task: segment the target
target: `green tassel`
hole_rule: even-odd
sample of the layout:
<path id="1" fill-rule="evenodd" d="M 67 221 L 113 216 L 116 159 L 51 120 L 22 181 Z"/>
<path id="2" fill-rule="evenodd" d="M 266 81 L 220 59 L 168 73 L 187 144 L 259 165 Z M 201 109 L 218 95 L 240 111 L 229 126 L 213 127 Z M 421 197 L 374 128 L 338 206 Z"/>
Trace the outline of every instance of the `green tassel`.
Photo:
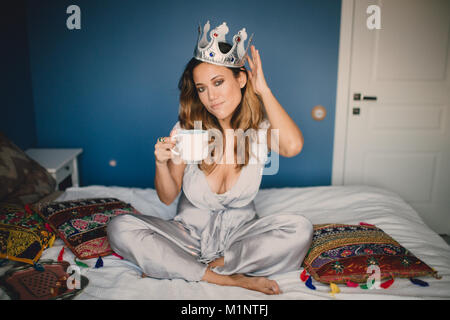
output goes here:
<path id="1" fill-rule="evenodd" d="M 361 289 L 370 289 L 375 283 L 375 279 L 373 279 L 372 282 L 371 281 L 368 286 L 368 283 L 362 284 L 360 286 Z"/>
<path id="2" fill-rule="evenodd" d="M 90 267 L 86 264 L 80 261 L 79 261 L 75 258 L 74 260 L 77 265 L 81 267 L 88 268 Z"/>

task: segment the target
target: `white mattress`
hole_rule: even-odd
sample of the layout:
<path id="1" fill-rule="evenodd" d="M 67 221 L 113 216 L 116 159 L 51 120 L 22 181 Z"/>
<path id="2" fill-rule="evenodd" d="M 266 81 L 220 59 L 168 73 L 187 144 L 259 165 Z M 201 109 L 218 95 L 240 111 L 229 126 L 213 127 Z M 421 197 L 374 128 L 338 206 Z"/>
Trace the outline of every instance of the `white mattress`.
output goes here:
<path id="1" fill-rule="evenodd" d="M 305 216 L 314 224 L 331 223 L 358 224 L 362 222 L 373 224 L 382 229 L 415 255 L 437 271 L 443 278 L 439 280 L 431 277 L 421 278 L 429 283 L 429 287 L 420 287 L 413 284 L 407 279 L 396 279 L 391 288 L 366 290 L 339 285 L 341 292 L 332 297 L 329 286 L 313 280 L 316 290 L 311 290 L 298 278 L 303 269 L 270 277 L 277 281 L 283 293 L 276 296 L 270 296 L 241 288 L 220 286 L 203 282 L 189 282 L 182 280 L 161 280 L 149 278 L 141 278 L 141 273 L 138 267 L 131 263 L 113 256 L 103 257 L 104 266 L 97 269 L 93 268 L 97 259 L 83 260 L 92 268 L 82 268 L 82 274 L 89 278 L 89 285 L 76 299 L 215 299 L 219 300 L 254 299 L 450 299 L 450 247 L 442 238 L 428 227 L 414 210 L 395 194 L 381 189 L 364 186 L 330 186 L 326 187 L 261 189 L 255 199 L 256 209 L 260 216 L 283 212 L 297 213 Z M 95 186 L 77 188 L 70 188 L 56 200 L 68 200 L 95 197 L 115 197 L 132 204 L 135 208 L 144 214 L 153 215 L 166 219 L 174 218 L 177 200 L 168 207 L 160 202 L 154 189 L 147 189 Z M 53 246 L 44 252 L 41 259 L 56 259 L 63 245 L 62 240 L 58 239 Z M 74 256 L 69 250 L 65 250 L 64 259 L 74 265 Z M 0 292 L 0 298 L 5 298 L 5 294 Z"/>

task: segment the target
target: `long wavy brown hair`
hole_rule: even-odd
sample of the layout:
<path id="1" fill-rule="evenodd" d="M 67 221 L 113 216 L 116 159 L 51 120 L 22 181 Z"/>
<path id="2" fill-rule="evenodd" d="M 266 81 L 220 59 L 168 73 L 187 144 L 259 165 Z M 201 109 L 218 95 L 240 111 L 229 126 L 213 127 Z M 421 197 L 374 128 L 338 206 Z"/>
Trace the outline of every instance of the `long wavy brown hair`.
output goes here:
<path id="1" fill-rule="evenodd" d="M 193 78 L 193 71 L 202 61 L 192 58 L 187 64 L 179 81 L 178 86 L 180 93 L 180 106 L 178 119 L 182 128 L 187 129 L 194 129 L 194 121 L 201 121 L 203 130 L 216 129 L 220 130 L 225 141 L 225 133 L 216 117 L 210 113 L 203 105 L 200 100 Z M 235 78 L 239 78 L 240 72 L 245 72 L 247 77 L 247 83 L 241 90 L 242 97 L 241 101 L 235 110 L 230 121 L 231 128 L 235 130 L 241 129 L 245 132 L 248 128 L 257 130 L 264 117 L 263 105 L 261 101 L 254 91 L 252 86 L 249 82 L 248 72 L 245 67 L 237 68 L 227 67 L 232 71 Z M 249 139 L 245 137 L 245 163 L 238 164 L 236 160 L 237 152 L 237 137 L 235 137 L 234 146 L 235 167 L 240 169 L 249 162 L 250 154 L 250 148 Z M 212 172 L 220 159 L 216 159 L 213 163 L 207 163 L 207 161 L 203 161 L 199 164 L 199 168 L 208 174 Z M 230 44 L 222 42 L 219 45 L 219 49 L 224 53 L 228 52 L 231 48 Z M 223 143 L 223 156 L 226 143 Z M 215 140 L 210 139 L 210 142 Z"/>

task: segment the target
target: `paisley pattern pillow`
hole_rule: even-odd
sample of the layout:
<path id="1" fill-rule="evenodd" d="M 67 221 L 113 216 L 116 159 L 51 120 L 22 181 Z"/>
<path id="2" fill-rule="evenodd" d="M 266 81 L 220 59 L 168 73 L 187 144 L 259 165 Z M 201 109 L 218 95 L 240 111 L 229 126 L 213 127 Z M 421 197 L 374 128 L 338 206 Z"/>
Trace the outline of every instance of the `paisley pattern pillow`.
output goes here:
<path id="1" fill-rule="evenodd" d="M 400 277 L 408 278 L 431 275 L 437 276 L 435 271 L 379 228 L 371 225 L 320 224 L 314 226 L 313 240 L 309 251 L 303 262 L 303 266 L 312 276 L 317 281 L 327 283 L 366 282 L 371 273 L 367 273 L 370 266 L 379 266 L 381 279 Z"/>
<path id="2" fill-rule="evenodd" d="M 82 199 L 70 201 L 45 203 L 39 205 L 39 214 L 51 227 L 79 259 L 88 259 L 108 255 L 112 253 L 107 237 L 106 228 L 109 221 L 114 217 L 121 214 L 139 214 L 139 212 L 130 205 L 115 198 L 94 198 L 90 199 Z"/>
<path id="3" fill-rule="evenodd" d="M 55 238 L 54 234 L 46 229 L 42 218 L 28 206 L 24 207 L 19 205 L 7 203 L 0 203 L 0 258 L 5 258 L 16 261 L 33 264 L 38 261 L 43 251 L 52 245 Z"/>

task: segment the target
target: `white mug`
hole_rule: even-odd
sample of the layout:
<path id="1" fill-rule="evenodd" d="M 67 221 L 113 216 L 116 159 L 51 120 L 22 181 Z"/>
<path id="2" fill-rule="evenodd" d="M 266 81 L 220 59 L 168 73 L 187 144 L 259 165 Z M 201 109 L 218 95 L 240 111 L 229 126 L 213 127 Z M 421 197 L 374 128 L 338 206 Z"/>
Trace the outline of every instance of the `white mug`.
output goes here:
<path id="1" fill-rule="evenodd" d="M 188 163 L 197 163 L 203 160 L 207 157 L 208 153 L 208 131 L 195 129 L 193 130 L 177 130 L 176 134 L 171 137 L 172 141 L 174 138 L 177 142 L 175 148 L 170 150 L 175 154 Z M 173 150 L 177 147 L 178 151 Z"/>

